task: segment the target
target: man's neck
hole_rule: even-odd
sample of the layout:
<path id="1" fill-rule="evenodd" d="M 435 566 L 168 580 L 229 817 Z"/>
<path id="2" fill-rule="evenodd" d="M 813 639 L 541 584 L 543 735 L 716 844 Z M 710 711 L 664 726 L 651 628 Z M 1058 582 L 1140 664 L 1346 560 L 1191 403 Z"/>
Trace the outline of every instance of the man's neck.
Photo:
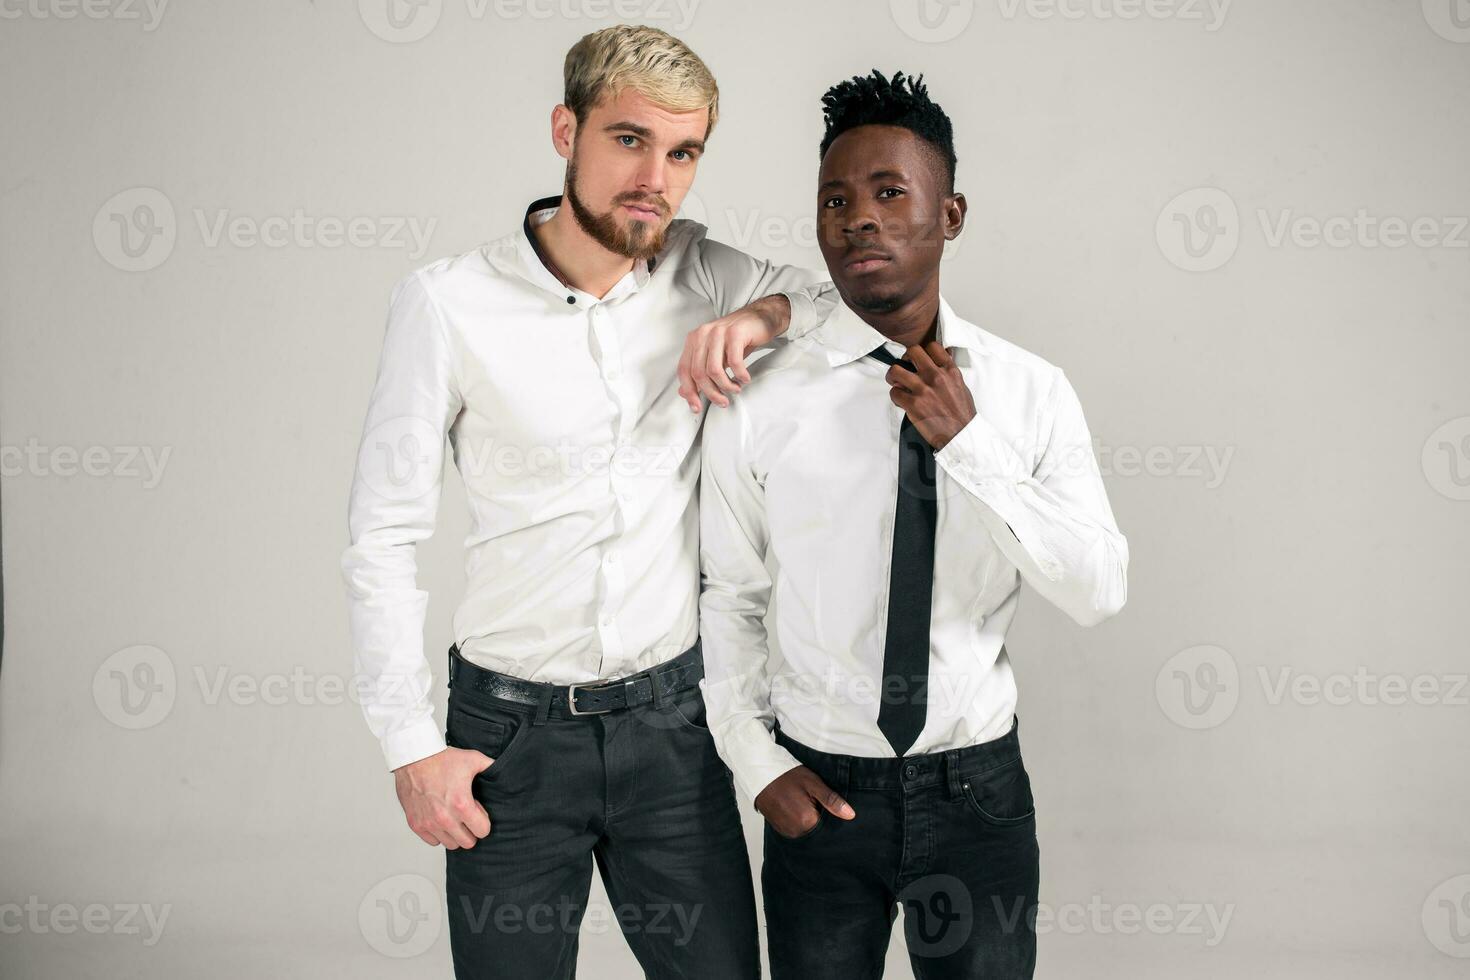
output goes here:
<path id="1" fill-rule="evenodd" d="M 537 242 L 569 285 L 599 298 L 603 296 L 634 267 L 633 259 L 609 251 L 586 233 L 577 222 L 565 194 L 557 211 L 549 220 L 531 226 Z"/>
<path id="2" fill-rule="evenodd" d="M 925 344 L 937 338 L 939 303 L 938 281 L 901 306 L 886 312 L 872 312 L 853 307 L 861 319 L 888 339 L 905 347 Z"/>

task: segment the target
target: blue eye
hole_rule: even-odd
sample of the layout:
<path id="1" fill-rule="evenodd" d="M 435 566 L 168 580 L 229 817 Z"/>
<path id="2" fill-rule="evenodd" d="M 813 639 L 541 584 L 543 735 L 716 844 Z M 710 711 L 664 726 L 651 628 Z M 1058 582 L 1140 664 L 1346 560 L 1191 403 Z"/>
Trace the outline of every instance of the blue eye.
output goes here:
<path id="1" fill-rule="evenodd" d="M 630 141 L 622 143 L 625 146 L 631 146 L 635 144 L 637 140 L 637 138 L 633 136 L 624 134 L 617 137 L 620 141 Z"/>

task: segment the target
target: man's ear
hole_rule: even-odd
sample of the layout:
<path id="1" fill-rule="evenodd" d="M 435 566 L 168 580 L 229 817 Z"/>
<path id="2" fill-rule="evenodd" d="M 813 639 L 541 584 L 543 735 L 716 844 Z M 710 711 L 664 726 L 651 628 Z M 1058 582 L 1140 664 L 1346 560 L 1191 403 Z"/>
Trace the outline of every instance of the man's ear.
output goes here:
<path id="1" fill-rule="evenodd" d="M 553 108 L 551 116 L 551 136 L 554 149 L 564 159 L 571 159 L 577 130 L 577 120 L 575 115 L 566 105 L 558 104 Z"/>
<path id="2" fill-rule="evenodd" d="M 967 209 L 967 202 L 963 194 L 958 192 L 949 196 L 946 200 L 944 208 L 944 231 L 946 240 L 952 240 L 958 237 L 963 228 Z"/>

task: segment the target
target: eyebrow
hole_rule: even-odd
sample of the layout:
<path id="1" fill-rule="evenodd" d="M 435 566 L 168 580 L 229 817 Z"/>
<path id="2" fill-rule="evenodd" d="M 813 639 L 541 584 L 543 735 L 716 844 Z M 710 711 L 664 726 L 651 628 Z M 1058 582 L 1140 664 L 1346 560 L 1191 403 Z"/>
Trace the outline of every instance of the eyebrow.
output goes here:
<path id="1" fill-rule="evenodd" d="M 904 181 L 908 179 L 905 174 L 897 170 L 886 169 L 872 172 L 867 179 L 871 182 L 876 182 L 882 180 L 897 180 Z M 819 192 L 844 186 L 846 182 L 839 179 L 833 179 L 820 183 Z"/>
<path id="2" fill-rule="evenodd" d="M 620 121 L 604 126 L 604 132 L 627 132 L 647 140 L 651 140 L 653 136 L 653 131 L 641 125 L 628 121 Z M 704 141 L 693 138 L 689 138 L 676 145 L 672 150 L 693 149 L 702 153 L 706 147 Z"/>

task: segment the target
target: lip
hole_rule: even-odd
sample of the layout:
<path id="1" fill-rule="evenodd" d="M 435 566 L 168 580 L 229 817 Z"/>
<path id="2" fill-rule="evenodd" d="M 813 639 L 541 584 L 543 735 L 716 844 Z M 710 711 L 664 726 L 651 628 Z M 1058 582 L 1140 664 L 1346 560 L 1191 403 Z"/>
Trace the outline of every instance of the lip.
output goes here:
<path id="1" fill-rule="evenodd" d="M 853 274 L 864 274 L 881 268 L 891 263 L 892 257 L 884 253 L 873 251 L 863 251 L 849 258 L 844 264 L 844 269 Z"/>
<path id="2" fill-rule="evenodd" d="M 628 214 L 636 220 L 653 222 L 658 220 L 662 217 L 660 213 L 657 209 L 628 204 L 624 204 L 623 207 Z"/>

